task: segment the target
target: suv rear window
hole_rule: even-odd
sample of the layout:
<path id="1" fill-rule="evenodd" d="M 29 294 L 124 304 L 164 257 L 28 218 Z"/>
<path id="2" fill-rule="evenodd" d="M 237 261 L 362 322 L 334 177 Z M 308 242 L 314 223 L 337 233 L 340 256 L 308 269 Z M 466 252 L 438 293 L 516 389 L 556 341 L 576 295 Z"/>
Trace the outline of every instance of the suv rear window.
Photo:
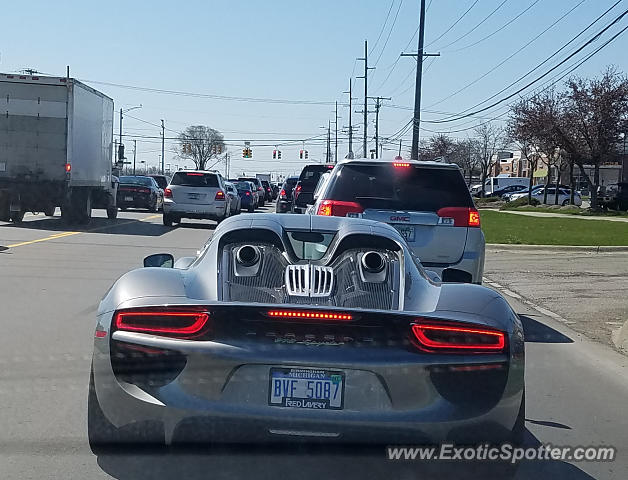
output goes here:
<path id="1" fill-rule="evenodd" d="M 307 165 L 302 171 L 300 175 L 299 180 L 303 186 L 304 183 L 311 186 L 315 186 L 318 182 L 321 175 L 325 172 L 330 170 L 334 165 Z"/>
<path id="2" fill-rule="evenodd" d="M 170 184 L 175 185 L 197 187 L 219 187 L 219 183 L 217 175 L 208 173 L 184 172 L 176 172 L 174 175 Z"/>
<path id="3" fill-rule="evenodd" d="M 460 171 L 452 169 L 428 168 L 419 166 L 397 167 L 390 165 L 364 165 L 348 164 L 342 166 L 331 180 L 324 199 L 358 202 L 364 209 L 387 209 L 417 211 L 436 211 L 444 207 L 473 207 L 472 199 Z"/>

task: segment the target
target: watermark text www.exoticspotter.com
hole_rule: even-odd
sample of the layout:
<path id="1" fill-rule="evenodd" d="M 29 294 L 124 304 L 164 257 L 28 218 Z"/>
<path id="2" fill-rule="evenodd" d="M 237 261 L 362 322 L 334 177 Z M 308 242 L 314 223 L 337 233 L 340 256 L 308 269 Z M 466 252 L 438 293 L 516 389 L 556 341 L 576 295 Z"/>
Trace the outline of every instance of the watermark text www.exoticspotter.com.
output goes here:
<path id="1" fill-rule="evenodd" d="M 411 460 L 468 461 L 495 461 L 515 463 L 524 460 L 559 461 L 614 461 L 616 454 L 616 448 L 609 446 L 557 446 L 545 443 L 535 447 L 521 447 L 506 443 L 497 446 L 486 444 L 474 446 L 458 446 L 452 443 L 444 443 L 438 446 L 389 446 L 386 450 L 387 460 Z"/>

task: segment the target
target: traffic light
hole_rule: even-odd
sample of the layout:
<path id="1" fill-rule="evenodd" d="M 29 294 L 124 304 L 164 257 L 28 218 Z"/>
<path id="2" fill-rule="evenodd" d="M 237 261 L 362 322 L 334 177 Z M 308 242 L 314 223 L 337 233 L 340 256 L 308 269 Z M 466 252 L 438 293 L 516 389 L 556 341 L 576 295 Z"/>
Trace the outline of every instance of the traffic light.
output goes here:
<path id="1" fill-rule="evenodd" d="M 299 154 L 299 158 L 302 160 L 304 157 L 304 150 L 300 150 Z"/>
<path id="2" fill-rule="evenodd" d="M 306 149 L 304 153 L 305 155 L 305 159 L 308 159 L 309 155 L 308 151 Z"/>
<path id="3" fill-rule="evenodd" d="M 252 158 L 252 149 L 248 147 L 247 147 L 243 149 L 243 158 Z"/>
<path id="4" fill-rule="evenodd" d="M 279 159 L 283 158 L 281 157 L 282 153 L 281 151 L 277 151 L 277 158 Z"/>
<path id="5" fill-rule="evenodd" d="M 272 158 L 275 159 L 277 159 L 277 150 L 273 150 Z"/>
<path id="6" fill-rule="evenodd" d="M 186 143 L 182 144 L 182 153 L 185 154 L 191 154 L 192 152 L 192 147 L 191 143 Z"/>

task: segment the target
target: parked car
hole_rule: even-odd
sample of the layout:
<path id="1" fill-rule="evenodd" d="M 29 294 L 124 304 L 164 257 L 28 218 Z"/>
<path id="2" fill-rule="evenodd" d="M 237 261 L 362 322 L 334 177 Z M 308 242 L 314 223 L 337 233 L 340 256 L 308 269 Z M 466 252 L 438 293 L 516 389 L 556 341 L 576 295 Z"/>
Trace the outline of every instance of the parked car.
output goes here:
<path id="1" fill-rule="evenodd" d="M 235 215 L 240 213 L 241 209 L 241 201 L 240 196 L 234 184 L 230 182 L 225 182 L 226 193 L 230 198 L 230 215 Z"/>
<path id="2" fill-rule="evenodd" d="M 250 182 L 246 181 L 238 181 L 234 184 L 236 188 L 240 199 L 240 206 L 241 210 L 246 210 L 251 213 L 254 212 L 257 205 L 257 192 L 254 185 Z"/>
<path id="3" fill-rule="evenodd" d="M 117 194 L 117 205 L 123 211 L 129 208 L 145 208 L 152 212 L 156 212 L 163 207 L 164 199 L 164 193 L 153 178 L 146 176 L 120 176 Z"/>
<path id="4" fill-rule="evenodd" d="M 170 227 L 174 223 L 180 223 L 182 218 L 203 219 L 210 219 L 219 222 L 230 215 L 230 198 L 227 194 L 222 176 L 215 172 L 194 170 L 177 171 L 173 176 L 170 184 L 164 192 L 163 224 Z"/>
<path id="5" fill-rule="evenodd" d="M 273 201 L 273 196 L 272 189 L 269 182 L 265 180 L 261 180 L 262 185 L 264 189 L 265 195 L 265 201 L 269 203 Z"/>
<path id="6" fill-rule="evenodd" d="M 530 189 L 529 188 L 525 188 L 525 189 L 517 191 L 518 192 L 504 194 L 502 197 L 505 201 L 513 201 L 528 195 L 528 193 Z M 543 184 L 539 184 L 532 187 L 532 192 L 533 194 L 539 189 L 543 188 L 545 186 Z"/>
<path id="7" fill-rule="evenodd" d="M 252 182 L 255 186 L 258 196 L 258 203 L 257 207 L 264 207 L 266 194 L 265 190 L 261 182 L 258 178 L 254 177 L 239 177 L 237 181 L 248 181 Z"/>
<path id="8" fill-rule="evenodd" d="M 313 195 L 321 175 L 325 172 L 334 168 L 334 164 L 313 164 L 304 167 L 299 177 L 299 181 L 295 187 L 293 195 L 294 199 L 292 209 L 292 213 L 305 213 L 308 205 L 312 205 L 314 202 Z"/>
<path id="9" fill-rule="evenodd" d="M 485 239 L 480 226 L 480 217 L 458 166 L 439 162 L 395 161 L 364 159 L 343 160 L 337 164 L 314 204 L 315 215 L 365 218 L 387 223 L 399 231 L 425 267 L 433 270 L 446 282 L 466 282 L 481 283 L 484 265 L 485 249 Z"/>
<path id="10" fill-rule="evenodd" d="M 496 190 L 491 193 L 486 195 L 486 197 L 496 197 L 503 198 L 505 195 L 522 191 L 527 189 L 527 187 L 523 185 L 516 184 L 514 185 L 506 186 L 506 187 Z"/>
<path id="11" fill-rule="evenodd" d="M 280 189 L 276 205 L 276 213 L 283 213 L 290 212 L 292 208 L 293 198 L 293 192 L 296 185 L 299 177 L 288 177 L 283 184 Z"/>
<path id="12" fill-rule="evenodd" d="M 155 180 L 159 187 L 163 190 L 167 187 L 170 181 L 168 177 L 164 175 L 152 174 L 151 175 L 147 175 Z"/>
<path id="13" fill-rule="evenodd" d="M 621 183 L 608 185 L 598 196 L 598 202 L 601 208 L 617 210 L 628 210 L 628 183 L 621 182 Z"/>
<path id="14" fill-rule="evenodd" d="M 559 184 L 559 196 L 558 205 L 566 205 L 570 203 L 570 190 L 569 186 Z M 532 197 L 542 203 L 543 203 L 544 197 L 545 185 L 538 185 L 532 188 Z M 552 184 L 547 187 L 547 202 L 544 204 L 553 205 L 555 200 L 555 185 Z M 509 201 L 528 196 L 528 188 L 524 191 L 517 192 L 509 196 Z M 574 199 L 574 205 L 579 206 L 583 203 L 579 192 L 575 192 Z"/>

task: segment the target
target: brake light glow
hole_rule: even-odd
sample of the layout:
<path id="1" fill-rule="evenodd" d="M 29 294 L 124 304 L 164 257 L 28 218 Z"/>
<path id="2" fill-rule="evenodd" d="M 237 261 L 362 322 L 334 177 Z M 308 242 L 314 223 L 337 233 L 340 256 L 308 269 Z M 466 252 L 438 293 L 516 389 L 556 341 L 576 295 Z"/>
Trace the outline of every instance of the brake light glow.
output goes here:
<path id="1" fill-rule="evenodd" d="M 115 330 L 117 330 L 171 336 L 182 338 L 187 338 L 195 336 L 205 330 L 209 317 L 208 313 L 204 311 L 197 311 L 175 310 L 168 311 L 152 310 L 133 310 L 129 311 L 122 311 L 116 312 L 114 319 Z"/>
<path id="2" fill-rule="evenodd" d="M 317 215 L 328 216 L 335 216 L 344 217 L 351 213 L 362 213 L 364 210 L 360 204 L 356 202 L 329 200 L 323 200 L 320 204 L 317 210 Z"/>
<path id="3" fill-rule="evenodd" d="M 225 200 L 225 195 L 224 191 L 220 190 L 216 191 L 215 200 Z"/>
<path id="4" fill-rule="evenodd" d="M 282 197 L 285 197 L 286 195 L 285 189 L 283 189 L 281 190 L 279 195 Z"/>
<path id="5" fill-rule="evenodd" d="M 421 349 L 429 352 L 446 351 L 454 351 L 463 352 L 474 351 L 492 353 L 496 353 L 503 352 L 506 344 L 505 333 L 500 331 L 481 327 L 469 327 L 456 325 L 432 324 L 413 324 L 411 328 L 414 336 L 418 343 L 417 346 Z"/>
<path id="6" fill-rule="evenodd" d="M 96 330 L 95 333 L 95 337 L 98 338 L 102 338 L 106 337 L 107 333 L 106 331 L 102 330 Z"/>
<path id="7" fill-rule="evenodd" d="M 164 191 L 164 197 L 167 198 L 172 198 L 172 190 L 170 188 L 166 188 Z"/>
<path id="8" fill-rule="evenodd" d="M 194 173 L 190 172 L 192 173 L 188 173 L 185 175 L 190 176 L 202 176 L 205 174 L 201 173 Z"/>
<path id="9" fill-rule="evenodd" d="M 406 162 L 393 162 L 393 166 L 396 168 L 401 168 L 410 167 L 410 163 Z"/>
<path id="10" fill-rule="evenodd" d="M 248 191 L 246 191 L 245 194 L 246 196 L 250 196 L 250 192 Z"/>
<path id="11" fill-rule="evenodd" d="M 66 163 L 65 166 L 65 171 L 69 173 L 70 171 L 71 173 L 71 165 L 70 163 Z"/>
<path id="12" fill-rule="evenodd" d="M 272 310 L 267 312 L 270 317 L 289 318 L 314 319 L 329 320 L 338 320 L 349 321 L 353 319 L 353 315 L 347 314 L 318 311 L 283 310 Z"/>
<path id="13" fill-rule="evenodd" d="M 480 217 L 479 213 L 475 208 L 469 207 L 445 207 L 440 209 L 436 212 L 439 217 L 444 218 L 451 218 L 455 227 L 480 227 Z"/>

